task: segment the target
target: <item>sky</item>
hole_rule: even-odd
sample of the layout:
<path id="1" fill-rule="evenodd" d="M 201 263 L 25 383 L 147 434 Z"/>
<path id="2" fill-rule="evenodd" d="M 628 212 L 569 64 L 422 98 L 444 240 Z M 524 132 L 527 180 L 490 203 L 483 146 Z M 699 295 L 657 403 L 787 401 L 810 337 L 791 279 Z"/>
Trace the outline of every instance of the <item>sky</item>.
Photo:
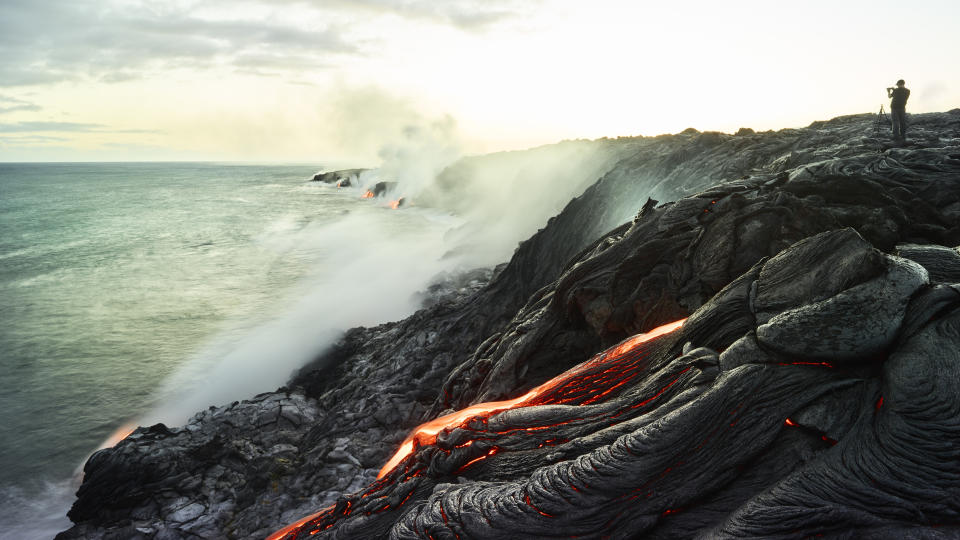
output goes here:
<path id="1" fill-rule="evenodd" d="M 689 127 L 729 132 L 745 127 L 761 130 L 803 126 L 840 115 L 878 111 L 887 100 L 884 89 L 902 77 L 912 91 L 907 112 L 942 111 L 960 107 L 960 31 L 960 3 L 954 0 L 786 1 L 463 0 L 0 0 L 0 161 L 128 161 L 191 160 L 338 163 L 374 166 L 403 140 L 437 141 L 464 154 L 526 148 L 560 140 L 674 133 Z"/>

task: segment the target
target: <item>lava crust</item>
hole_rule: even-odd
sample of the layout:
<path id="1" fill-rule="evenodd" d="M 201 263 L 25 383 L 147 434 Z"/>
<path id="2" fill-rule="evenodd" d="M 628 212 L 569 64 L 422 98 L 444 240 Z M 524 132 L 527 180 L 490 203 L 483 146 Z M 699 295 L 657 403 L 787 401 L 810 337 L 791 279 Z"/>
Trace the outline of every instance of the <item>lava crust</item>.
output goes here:
<path id="1" fill-rule="evenodd" d="M 182 428 L 142 427 L 122 443 L 91 456 L 71 517 L 77 525 L 57 538 L 360 538 L 423 539 L 566 538 L 804 538 L 809 537 L 960 538 L 960 200 L 960 111 L 914 116 L 912 145 L 896 148 L 870 137 L 873 115 L 843 117 L 796 130 L 732 135 L 692 132 L 635 141 L 634 150 L 518 249 L 508 264 L 438 286 L 445 293 L 405 321 L 351 330 L 333 350 L 296 374 L 283 390 L 200 413 Z"/>

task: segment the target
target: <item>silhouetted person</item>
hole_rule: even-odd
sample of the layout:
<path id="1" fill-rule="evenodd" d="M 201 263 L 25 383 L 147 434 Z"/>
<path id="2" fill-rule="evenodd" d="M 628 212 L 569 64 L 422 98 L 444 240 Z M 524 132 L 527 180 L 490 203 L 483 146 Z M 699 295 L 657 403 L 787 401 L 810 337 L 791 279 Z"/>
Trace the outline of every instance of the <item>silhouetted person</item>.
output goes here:
<path id="1" fill-rule="evenodd" d="M 897 81 L 895 89 L 894 87 L 887 88 L 888 96 L 891 100 L 890 104 L 892 120 L 892 129 L 894 138 L 900 141 L 905 141 L 907 125 L 905 107 L 911 91 L 905 87 L 905 81 L 902 79 Z"/>

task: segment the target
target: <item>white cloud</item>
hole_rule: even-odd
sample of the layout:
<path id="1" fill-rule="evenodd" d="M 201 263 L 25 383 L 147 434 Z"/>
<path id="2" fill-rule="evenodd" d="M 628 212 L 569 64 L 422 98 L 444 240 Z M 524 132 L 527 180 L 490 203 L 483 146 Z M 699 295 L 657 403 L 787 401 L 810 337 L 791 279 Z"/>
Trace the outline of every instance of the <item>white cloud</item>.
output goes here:
<path id="1" fill-rule="evenodd" d="M 448 0 L 441 2 L 430 0 L 335 0 L 335 4 L 347 8 L 357 10 L 362 9 L 416 19 L 428 20 L 443 24 L 449 24 L 465 30 L 480 30 L 512 17 L 535 2 L 520 2 L 513 0 Z"/>
<path id="2" fill-rule="evenodd" d="M 0 133 L 27 133 L 50 132 L 89 132 L 102 130 L 105 126 L 100 124 L 88 123 L 65 122 L 45 121 L 29 121 L 27 122 L 21 122 L 0 124 Z"/>
<path id="3" fill-rule="evenodd" d="M 34 85 L 66 81 L 120 82 L 174 68 L 205 69 L 221 65 L 255 73 L 324 69 L 343 59 L 365 54 L 376 45 L 353 36 L 354 27 L 367 23 L 372 14 L 390 15 L 436 22 L 464 29 L 482 29 L 511 15 L 514 0 L 483 1 L 459 0 L 438 3 L 419 0 L 376 0 L 309 2 L 266 0 L 243 3 L 180 5 L 170 3 L 79 0 L 43 2 L 5 0 L 0 5 L 0 86 Z"/>
<path id="4" fill-rule="evenodd" d="M 322 27 L 304 29 L 279 21 L 262 20 L 202 19 L 189 13 L 155 13 L 143 6 L 103 8 L 89 1 L 66 4 L 13 2 L 0 5 L 0 85 L 9 86 L 29 85 L 71 80 L 121 81 L 170 68 L 203 68 L 238 63 L 246 68 L 253 59 L 260 59 L 259 67 L 281 66 L 292 62 L 299 66 L 307 63 L 316 68 L 324 63 L 318 60 L 332 55 L 357 54 L 359 49 L 342 36 L 341 30 Z"/>
<path id="5" fill-rule="evenodd" d="M 21 111 L 38 111 L 43 108 L 38 105 L 28 101 L 8 96 L 0 95 L 0 114 L 11 113 Z"/>
<path id="6" fill-rule="evenodd" d="M 107 133 L 148 134 L 154 134 L 161 132 L 157 130 L 145 129 L 115 129 L 102 124 L 92 123 L 69 122 L 57 121 L 23 121 L 14 123 L 0 123 L 0 133 L 38 133 L 42 132 Z"/>

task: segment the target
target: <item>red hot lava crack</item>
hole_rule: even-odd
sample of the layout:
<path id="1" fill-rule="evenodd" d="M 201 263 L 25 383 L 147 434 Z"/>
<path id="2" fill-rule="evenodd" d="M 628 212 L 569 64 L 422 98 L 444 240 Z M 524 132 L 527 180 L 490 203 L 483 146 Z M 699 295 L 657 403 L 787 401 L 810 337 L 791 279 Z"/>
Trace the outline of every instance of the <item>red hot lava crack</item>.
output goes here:
<path id="1" fill-rule="evenodd" d="M 510 409 L 549 404 L 591 404 L 611 397 L 618 389 L 622 389 L 642 371 L 642 360 L 645 355 L 642 345 L 681 327 L 686 319 L 682 319 L 637 335 L 536 387 L 519 397 L 509 400 L 480 403 L 422 424 L 414 429 L 380 471 L 375 485 L 386 480 L 386 476 L 414 454 L 416 448 L 436 443 L 438 434 L 446 430 L 465 426 L 475 418 L 484 421 L 496 413 Z M 329 508 L 304 518 L 272 534 L 267 540 L 284 540 L 297 538 L 300 533 L 309 530 L 311 535 L 320 532 L 319 522 L 333 517 L 334 508 Z M 498 453 L 500 449 L 495 446 L 479 456 L 469 461 L 458 469 L 458 473 L 478 462 Z M 641 407 L 663 394 L 676 379 L 655 395 L 635 407 Z M 554 426 L 519 428 L 516 431 L 534 431 Z M 556 444 L 557 439 L 550 439 L 542 444 Z M 349 504 L 343 512 L 344 517 L 350 514 Z M 469 446 L 473 441 L 469 441 L 460 446 Z M 332 522 L 321 528 L 332 526 Z M 540 514 L 548 515 L 537 509 Z"/>

